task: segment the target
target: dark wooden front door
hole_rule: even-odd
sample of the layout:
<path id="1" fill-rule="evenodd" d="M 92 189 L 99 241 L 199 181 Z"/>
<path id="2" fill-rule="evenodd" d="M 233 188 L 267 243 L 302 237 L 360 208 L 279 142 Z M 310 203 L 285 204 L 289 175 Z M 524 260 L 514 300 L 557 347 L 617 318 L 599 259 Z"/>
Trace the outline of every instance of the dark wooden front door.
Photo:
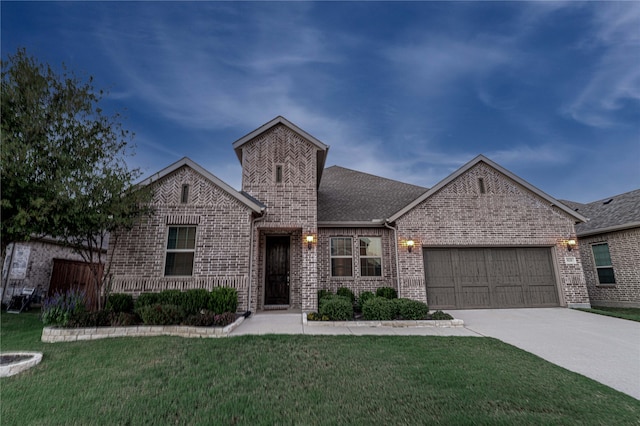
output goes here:
<path id="1" fill-rule="evenodd" d="M 272 237 L 266 236 L 266 255 L 265 278 L 265 305 L 289 305 L 289 270 L 290 236 L 284 236 Z"/>

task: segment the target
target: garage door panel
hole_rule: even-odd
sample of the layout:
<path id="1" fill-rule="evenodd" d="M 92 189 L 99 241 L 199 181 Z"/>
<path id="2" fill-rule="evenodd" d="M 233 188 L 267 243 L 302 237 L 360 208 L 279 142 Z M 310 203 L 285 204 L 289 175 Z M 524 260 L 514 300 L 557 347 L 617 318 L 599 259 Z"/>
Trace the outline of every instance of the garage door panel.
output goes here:
<path id="1" fill-rule="evenodd" d="M 480 308 L 490 306 L 490 292 L 488 286 L 468 286 L 462 287 L 461 298 L 462 306 L 466 308 Z"/>
<path id="2" fill-rule="evenodd" d="M 428 302 L 432 308 L 472 308 L 557 306 L 559 302 L 557 286 L 550 248 L 515 247 L 508 248 L 423 249 Z"/>

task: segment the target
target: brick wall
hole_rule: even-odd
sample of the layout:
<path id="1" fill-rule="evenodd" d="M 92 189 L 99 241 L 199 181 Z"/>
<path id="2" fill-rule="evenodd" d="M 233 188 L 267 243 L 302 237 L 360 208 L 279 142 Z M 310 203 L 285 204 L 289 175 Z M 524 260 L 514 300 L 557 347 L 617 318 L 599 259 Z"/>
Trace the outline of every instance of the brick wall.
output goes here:
<path id="1" fill-rule="evenodd" d="M 317 235 L 317 147 L 284 125 L 279 124 L 242 145 L 243 172 L 242 185 L 244 190 L 267 206 L 266 216 L 256 223 L 256 230 L 254 236 L 256 256 L 251 280 L 254 286 L 252 290 L 252 307 L 263 307 L 264 297 L 264 273 L 265 235 L 287 235 L 291 237 L 290 305 L 295 308 L 312 309 L 316 302 L 317 270 L 315 245 L 312 250 L 302 249 L 306 235 Z M 276 166 L 282 167 L 282 182 L 276 182 Z"/>
<path id="2" fill-rule="evenodd" d="M 144 219 L 130 231 L 115 236 L 111 241 L 110 251 L 114 251 L 110 270 L 116 287 L 132 293 L 153 289 L 159 291 L 168 288 L 205 288 L 220 284 L 235 287 L 239 294 L 239 310 L 248 308 L 249 247 L 251 216 L 251 210 L 212 182 L 190 168 L 186 166 L 152 184 L 154 189 L 153 205 L 156 210 L 153 217 Z M 164 277 L 165 257 L 169 225 L 196 225 L 196 245 L 194 258 L 193 277 Z M 180 199 L 183 185 L 189 185 L 189 200 L 184 205 Z"/>
<path id="3" fill-rule="evenodd" d="M 396 275 L 395 244 L 393 231 L 387 228 L 320 228 L 318 236 L 318 289 L 330 290 L 335 293 L 338 288 L 343 287 L 350 288 L 356 296 L 365 291 L 375 292 L 378 287 L 391 287 L 398 290 Z M 382 245 L 382 277 L 362 277 L 360 271 L 359 237 L 380 237 Z M 353 277 L 331 277 L 330 241 L 331 237 L 348 237 L 352 238 L 353 272 Z"/>
<path id="4" fill-rule="evenodd" d="M 592 305 L 627 307 L 640 307 L 640 228 L 635 228 L 615 232 L 579 238 L 578 244 L 581 248 L 581 252 L 587 286 Z M 597 243 L 608 243 L 616 284 L 614 285 L 599 285 L 594 259 L 590 246 Z"/>
<path id="5" fill-rule="evenodd" d="M 574 219 L 556 207 L 550 206 L 548 202 L 484 163 L 480 162 L 436 193 L 397 220 L 399 246 L 399 259 L 401 279 L 401 293 L 426 302 L 426 291 L 422 247 L 507 246 L 546 246 L 553 247 L 556 271 L 560 282 L 562 305 L 587 305 L 589 301 L 578 246 L 569 257 L 564 241 L 571 236 L 575 236 Z M 409 239 L 414 240 L 416 245 L 412 253 L 408 253 L 405 241 Z M 479 178 L 483 178 L 485 193 L 480 193 Z M 568 264 L 566 257 L 576 258 L 576 264 Z"/>

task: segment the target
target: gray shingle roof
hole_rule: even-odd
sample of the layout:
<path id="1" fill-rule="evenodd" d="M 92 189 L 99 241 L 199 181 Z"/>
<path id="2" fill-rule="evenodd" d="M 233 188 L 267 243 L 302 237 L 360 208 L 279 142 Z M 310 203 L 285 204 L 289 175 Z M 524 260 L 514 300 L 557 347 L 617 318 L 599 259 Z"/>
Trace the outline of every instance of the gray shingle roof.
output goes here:
<path id="1" fill-rule="evenodd" d="M 562 201 L 566 204 L 589 219 L 586 223 L 581 223 L 576 225 L 576 231 L 578 236 L 590 235 L 611 230 L 640 226 L 640 189 L 605 198 L 600 200 L 585 204 L 569 201 Z"/>
<path id="2" fill-rule="evenodd" d="M 318 193 L 318 222 L 367 222 L 384 220 L 405 206 L 429 189 L 336 166 L 331 166 L 324 170 Z"/>

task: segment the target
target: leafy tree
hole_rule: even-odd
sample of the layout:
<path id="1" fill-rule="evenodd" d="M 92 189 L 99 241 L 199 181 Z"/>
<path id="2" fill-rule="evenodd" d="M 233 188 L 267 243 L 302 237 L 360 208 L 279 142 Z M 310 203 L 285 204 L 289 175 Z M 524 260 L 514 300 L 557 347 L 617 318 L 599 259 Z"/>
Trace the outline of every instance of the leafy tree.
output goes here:
<path id="1" fill-rule="evenodd" d="M 103 90 L 95 91 L 90 77 L 84 82 L 63 66 L 61 75 L 56 73 L 48 66 L 27 55 L 26 49 L 19 49 L 15 55 L 9 55 L 7 61 L 2 61 L 0 170 L 2 189 L 0 202 L 2 218 L 0 229 L 3 256 L 9 243 L 29 240 L 49 235 L 71 246 L 91 265 L 102 262 L 109 234 L 116 229 L 128 228 L 140 217 L 150 211 L 145 206 L 150 194 L 146 190 L 134 188 L 131 183 L 141 175 L 138 169 L 129 170 L 125 159 L 132 154 L 130 145 L 133 135 L 122 127 L 119 114 L 109 116 L 98 106 L 104 95 Z M 92 266 L 97 294 L 102 290 L 103 283 L 96 267 Z"/>

